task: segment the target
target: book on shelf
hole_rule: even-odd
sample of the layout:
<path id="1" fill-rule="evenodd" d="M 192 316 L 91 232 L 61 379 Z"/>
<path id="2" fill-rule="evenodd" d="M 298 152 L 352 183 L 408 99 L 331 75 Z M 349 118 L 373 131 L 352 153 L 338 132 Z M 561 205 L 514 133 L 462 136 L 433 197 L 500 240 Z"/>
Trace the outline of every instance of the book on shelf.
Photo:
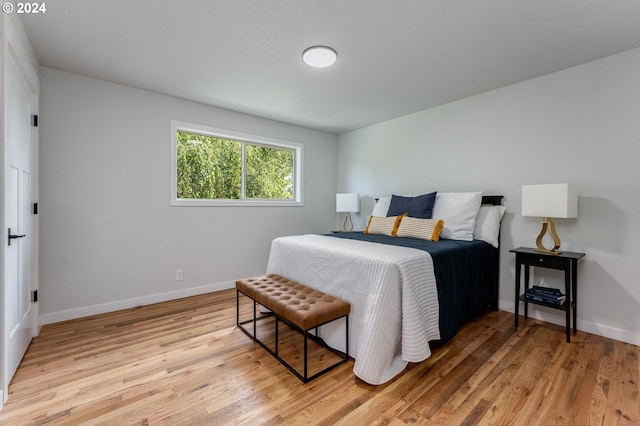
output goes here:
<path id="1" fill-rule="evenodd" d="M 557 305 L 562 305 L 566 299 L 565 295 L 561 293 L 555 294 L 539 293 L 532 289 L 527 289 L 525 292 L 525 299 L 532 301 L 541 302 Z"/>
<path id="2" fill-rule="evenodd" d="M 526 289 L 532 293 L 543 294 L 551 295 L 556 296 L 564 296 L 564 295 L 559 289 L 555 288 L 536 286 L 535 285 L 528 289 Z"/>

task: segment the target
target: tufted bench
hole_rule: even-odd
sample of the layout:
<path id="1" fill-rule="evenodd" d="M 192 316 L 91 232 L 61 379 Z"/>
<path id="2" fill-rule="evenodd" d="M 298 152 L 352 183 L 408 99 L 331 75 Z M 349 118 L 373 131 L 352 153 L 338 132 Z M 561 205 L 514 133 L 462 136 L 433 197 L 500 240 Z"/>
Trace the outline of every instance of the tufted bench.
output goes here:
<path id="1" fill-rule="evenodd" d="M 276 274 L 269 274 L 236 281 L 237 299 L 237 324 L 239 328 L 263 347 L 305 383 L 315 378 L 348 360 L 348 317 L 351 305 L 347 302 Z M 279 321 L 283 321 L 304 334 L 304 371 L 302 375 L 279 355 L 278 335 L 279 329 L 278 325 Z M 309 377 L 308 376 L 308 341 L 309 337 L 339 356 L 340 360 L 336 363 Z M 342 352 L 329 347 L 321 339 L 317 338 L 317 327 L 339 319 L 345 317 L 346 351 Z M 257 337 L 257 321 L 271 316 L 275 316 L 275 350 L 271 349 Z M 240 293 L 253 300 L 253 318 L 245 321 L 240 321 Z M 267 308 L 270 312 L 257 318 L 257 304 Z M 243 325 L 253 323 L 253 333 L 249 332 Z M 316 328 L 315 336 L 309 332 Z"/>

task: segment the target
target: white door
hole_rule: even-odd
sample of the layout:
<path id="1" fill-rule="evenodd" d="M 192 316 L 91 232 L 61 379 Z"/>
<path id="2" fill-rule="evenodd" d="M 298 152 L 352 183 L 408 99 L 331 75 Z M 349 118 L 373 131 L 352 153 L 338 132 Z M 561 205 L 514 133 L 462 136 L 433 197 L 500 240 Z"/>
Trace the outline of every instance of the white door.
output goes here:
<path id="1" fill-rule="evenodd" d="M 11 54 L 6 54 L 5 105 L 5 177 L 4 181 L 5 207 L 5 221 L 4 225 L 7 238 L 2 242 L 5 246 L 4 254 L 5 268 L 4 296 L 2 304 L 4 349 L 2 371 L 4 399 L 8 393 L 8 386 L 32 338 L 37 333 L 37 321 L 36 310 L 32 302 L 34 260 L 35 222 L 32 208 L 34 188 L 33 151 L 35 133 L 32 127 L 32 116 L 36 103 L 36 95 L 31 88 Z"/>

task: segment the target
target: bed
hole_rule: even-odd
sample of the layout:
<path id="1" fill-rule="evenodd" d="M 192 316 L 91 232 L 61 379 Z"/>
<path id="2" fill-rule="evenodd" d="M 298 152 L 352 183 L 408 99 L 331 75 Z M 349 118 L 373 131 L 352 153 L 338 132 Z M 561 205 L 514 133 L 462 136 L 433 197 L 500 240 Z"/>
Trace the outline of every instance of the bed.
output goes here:
<path id="1" fill-rule="evenodd" d="M 354 374 L 369 384 L 383 384 L 404 370 L 409 362 L 419 362 L 431 356 L 431 346 L 449 341 L 462 325 L 487 309 L 497 309 L 498 289 L 499 251 L 495 244 L 478 239 L 467 241 L 448 239 L 433 241 L 357 232 L 343 232 L 324 235 L 311 234 L 276 238 L 272 244 L 266 273 L 275 273 L 336 296 L 351 303 L 352 311 L 349 321 L 349 355 L 354 358 Z M 332 347 L 344 351 L 344 321 L 339 321 L 320 328 L 317 334 Z M 502 196 L 483 196 L 482 204 L 501 205 Z"/>

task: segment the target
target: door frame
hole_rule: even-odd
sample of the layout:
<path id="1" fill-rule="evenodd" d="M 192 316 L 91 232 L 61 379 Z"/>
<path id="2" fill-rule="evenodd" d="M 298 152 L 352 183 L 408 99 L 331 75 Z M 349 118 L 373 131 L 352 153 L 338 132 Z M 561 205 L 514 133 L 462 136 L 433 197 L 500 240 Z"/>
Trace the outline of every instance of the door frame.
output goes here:
<path id="1" fill-rule="evenodd" d="M 32 107 L 32 115 L 38 115 L 39 107 L 39 78 L 38 71 L 39 65 L 19 19 L 12 15 L 2 14 L 0 18 L 0 171 L 3 184 L 5 174 L 6 143 L 5 136 L 6 74 L 7 60 L 14 60 L 21 73 L 34 95 L 34 101 Z M 8 238 L 7 231 L 4 227 L 5 219 L 5 189 L 4 184 L 0 187 L 0 222 L 3 226 L 0 232 L 0 306 L 4 306 L 5 298 L 5 242 Z M 7 349 L 5 345 L 6 338 L 5 333 L 4 318 L 0 314 L 0 410 L 8 397 L 8 388 L 11 378 L 6 378 L 4 372 Z M 39 195 L 39 127 L 31 126 L 32 157 L 32 202 L 37 202 Z M 39 290 L 39 221 L 37 215 L 32 217 L 32 238 L 33 249 L 31 266 L 32 290 Z M 38 334 L 40 326 L 39 303 L 34 303 L 32 307 L 35 312 L 36 323 L 34 329 L 34 337 Z"/>

